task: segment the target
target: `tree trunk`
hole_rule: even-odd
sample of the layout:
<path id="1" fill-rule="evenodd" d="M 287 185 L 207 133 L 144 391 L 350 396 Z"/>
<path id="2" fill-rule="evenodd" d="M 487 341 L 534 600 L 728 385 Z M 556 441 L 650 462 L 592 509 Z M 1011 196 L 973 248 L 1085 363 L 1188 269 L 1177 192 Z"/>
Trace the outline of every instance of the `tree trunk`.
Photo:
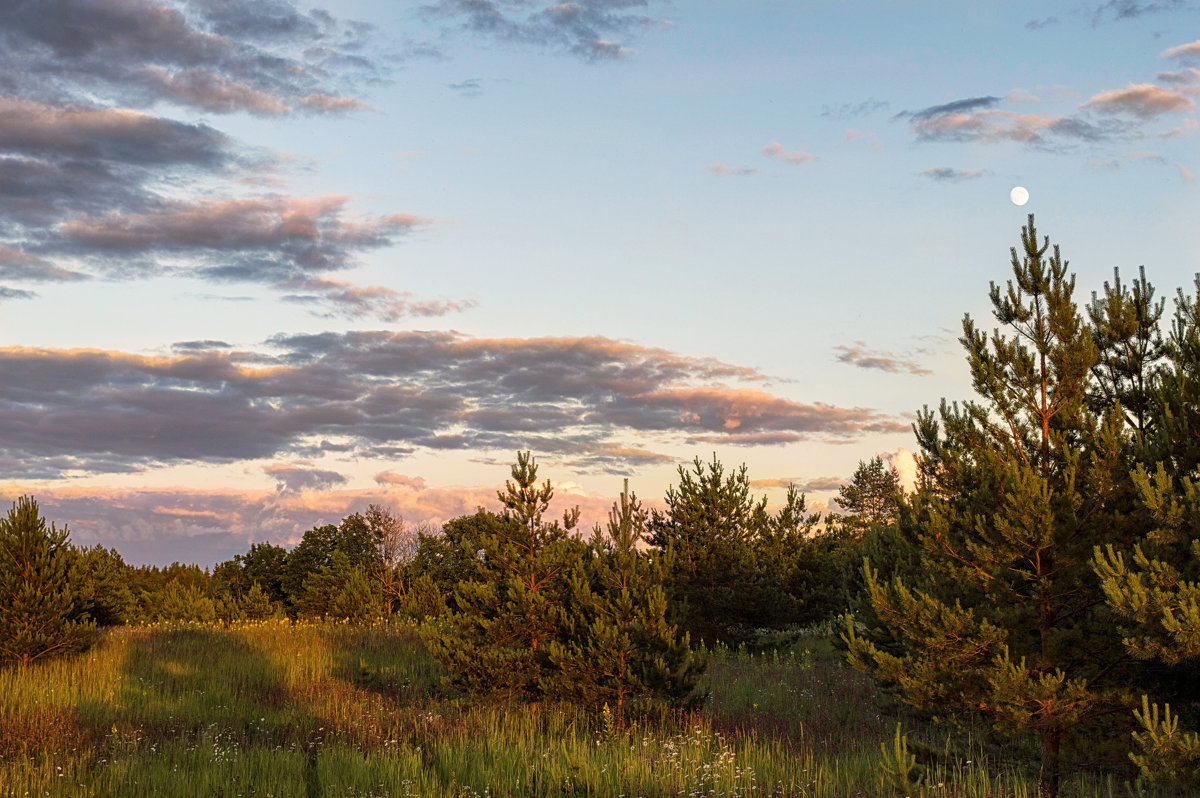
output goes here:
<path id="1" fill-rule="evenodd" d="M 1042 731 L 1041 771 L 1039 777 L 1039 798 L 1057 798 L 1059 788 L 1060 774 L 1059 753 L 1062 734 L 1061 730 Z"/>

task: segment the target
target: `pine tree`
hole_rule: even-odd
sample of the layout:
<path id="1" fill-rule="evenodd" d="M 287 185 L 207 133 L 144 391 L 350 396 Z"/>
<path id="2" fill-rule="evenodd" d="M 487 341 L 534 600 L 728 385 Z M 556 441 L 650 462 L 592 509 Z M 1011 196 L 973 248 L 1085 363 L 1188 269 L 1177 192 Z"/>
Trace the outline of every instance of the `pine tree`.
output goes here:
<path id="1" fill-rule="evenodd" d="M 1123 421 L 1114 410 L 1097 420 L 1086 407 L 1090 371 L 1098 359 L 1095 345 L 1073 299 L 1074 281 L 1057 247 L 1048 255 L 1049 241 L 1039 245 L 1032 215 L 1022 233 L 1022 252 L 1012 249 L 1013 278 L 1004 292 L 993 283 L 990 293 L 994 315 L 1009 334 L 984 334 L 966 315 L 963 339 L 978 400 L 961 406 L 942 403 L 939 417 L 923 410 L 915 427 L 922 450 L 922 482 L 907 517 L 921 566 L 915 573 L 883 584 L 870 567 L 864 569 L 868 596 L 875 613 L 893 637 L 893 651 L 876 644 L 848 618 L 845 637 L 852 663 L 899 687 L 908 703 L 945 712 L 979 713 L 998 726 L 1033 735 L 1041 747 L 1040 793 L 1057 795 L 1063 745 L 1071 733 L 1092 730 L 1099 717 L 1127 712 L 1132 699 L 1123 688 L 1126 661 L 1089 562 L 1095 545 L 1119 539 L 1126 529 L 1111 507 L 1128 485 Z"/>
<path id="2" fill-rule="evenodd" d="M 1139 466 L 1133 477 L 1142 505 L 1149 517 L 1144 537 L 1131 548 L 1108 545 L 1095 549 L 1095 567 L 1109 605 L 1121 621 L 1125 648 L 1137 659 L 1162 663 L 1181 674 L 1186 688 L 1170 690 L 1171 685 L 1152 685 L 1154 701 L 1168 700 L 1163 712 L 1144 695 L 1141 710 L 1135 716 L 1142 729 L 1133 735 L 1137 750 L 1131 755 L 1145 777 L 1153 781 L 1176 782 L 1192 787 L 1200 786 L 1200 735 L 1179 726 L 1180 711 L 1193 717 L 1200 702 L 1194 688 L 1200 665 L 1200 486 L 1196 469 L 1200 456 L 1200 282 L 1197 276 L 1195 297 L 1178 296 L 1175 314 L 1166 344 L 1168 364 L 1155 374 L 1151 404 L 1155 414 L 1145 436 L 1152 466 Z"/>
<path id="3" fill-rule="evenodd" d="M 903 497 L 897 472 L 877 455 L 870 460 L 860 462 L 850 482 L 839 488 L 839 495 L 833 499 L 846 512 L 841 517 L 841 524 L 851 533 L 860 535 L 873 526 L 886 525 L 896 520 Z"/>
<path id="4" fill-rule="evenodd" d="M 537 465 L 530 452 L 520 452 L 504 491 L 497 494 L 505 510 L 478 538 L 479 550 L 474 553 L 481 565 L 474 578 L 459 582 L 453 600 L 454 609 L 436 621 L 425 625 L 422 634 L 433 656 L 449 670 L 448 684 L 478 697 L 536 702 L 545 694 L 545 682 L 555 668 L 549 657 L 550 644 L 562 635 L 567 620 L 568 576 L 582 554 L 583 544 L 568 533 L 578 520 L 578 508 L 565 514 L 562 522 L 547 523 L 543 518 L 554 492 L 548 480 L 537 484 Z"/>
<path id="5" fill-rule="evenodd" d="M 570 581 L 572 600 L 566 638 L 550 642 L 549 656 L 556 669 L 545 681 L 549 693 L 577 704 L 597 708 L 609 705 L 620 723 L 633 701 L 685 704 L 693 692 L 704 665 L 691 652 L 687 634 L 681 638 L 667 618 L 667 598 L 661 582 L 665 573 L 663 555 L 654 556 L 637 548 L 645 533 L 648 515 L 636 497 L 630 494 L 627 487 L 612 508 L 606 530 L 596 525 L 587 558 L 578 562 Z"/>
<path id="6" fill-rule="evenodd" d="M 1145 434 L 1154 417 L 1151 392 L 1154 373 L 1165 352 L 1159 324 L 1164 308 L 1164 301 L 1154 302 L 1154 289 L 1146 280 L 1144 267 L 1140 267 L 1138 279 L 1128 286 L 1121 284 L 1119 270 L 1114 268 L 1113 284 L 1104 283 L 1104 295 L 1102 299 L 1093 293 L 1092 303 L 1087 309 L 1093 337 L 1099 356 L 1092 370 L 1096 385 L 1090 401 L 1093 411 L 1099 413 L 1119 402 L 1128 423 L 1140 435 Z"/>
<path id="7" fill-rule="evenodd" d="M 67 528 L 58 529 L 52 524 L 48 526 L 32 496 L 23 496 L 15 502 L 5 518 L 0 521 L 0 663 L 16 663 L 23 668 L 44 657 L 86 647 L 94 637 L 94 624 L 72 619 L 74 601 L 70 579 L 73 560 Z"/>
<path id="8" fill-rule="evenodd" d="M 760 524 L 766 519 L 765 498 L 757 504 L 751 495 L 746 465 L 729 475 L 715 456 L 707 465 L 697 456 L 690 470 L 678 467 L 679 485 L 669 487 L 665 497 L 666 511 L 652 514 L 650 544 L 673 557 L 669 583 L 670 596 L 681 629 L 698 639 L 730 642 L 743 639 L 760 620 L 762 611 L 770 606 L 760 591 L 762 573 L 756 564 L 754 543 Z"/>

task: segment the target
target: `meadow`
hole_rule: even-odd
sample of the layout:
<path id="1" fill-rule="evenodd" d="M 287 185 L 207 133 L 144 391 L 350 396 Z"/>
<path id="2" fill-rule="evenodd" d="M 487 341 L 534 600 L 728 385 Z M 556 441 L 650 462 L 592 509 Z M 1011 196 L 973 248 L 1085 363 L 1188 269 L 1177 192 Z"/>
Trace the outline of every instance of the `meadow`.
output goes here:
<path id="1" fill-rule="evenodd" d="M 448 694 L 412 626 L 361 627 L 272 621 L 235 627 L 180 626 L 113 628 L 86 652 L 0 673 L 0 796 L 507 796 L 871 796 L 893 794 L 953 796 L 1035 796 L 1037 775 L 976 746 L 936 752 L 939 731 L 905 715 L 863 675 L 846 667 L 826 637 L 799 637 L 767 653 L 712 650 L 702 688 L 710 694 L 700 710 L 656 713 L 619 724 L 610 714 L 563 706 L 478 705 Z M 889 758 L 899 720 L 928 753 L 922 785 L 898 792 L 889 785 Z M 1113 774 L 1083 773 L 1063 783 L 1063 796 L 1117 796 L 1140 792 Z"/>

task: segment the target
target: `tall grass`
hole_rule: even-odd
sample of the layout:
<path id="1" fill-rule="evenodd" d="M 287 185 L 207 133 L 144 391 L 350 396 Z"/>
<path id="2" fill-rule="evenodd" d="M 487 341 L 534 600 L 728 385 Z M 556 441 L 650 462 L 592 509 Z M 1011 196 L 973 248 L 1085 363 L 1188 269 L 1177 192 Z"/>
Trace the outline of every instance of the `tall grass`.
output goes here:
<path id="1" fill-rule="evenodd" d="M 881 698 L 867 678 L 845 668 L 823 640 L 765 655 L 713 650 L 703 686 L 711 695 L 702 711 L 636 718 L 618 726 L 574 707 L 476 706 L 442 692 L 438 671 L 411 628 L 386 626 L 372 628 L 268 622 L 231 629 L 186 627 L 109 630 L 90 652 L 0 673 L 0 796 L 408 796 L 876 796 L 884 793 L 882 744 L 893 736 L 896 720 L 880 715 Z M 961 754 L 932 764 L 911 794 L 980 798 L 1035 795 L 1033 774 Z M 1063 796 L 1124 796 L 1127 787 L 1113 778 L 1078 778 L 1064 785 Z"/>

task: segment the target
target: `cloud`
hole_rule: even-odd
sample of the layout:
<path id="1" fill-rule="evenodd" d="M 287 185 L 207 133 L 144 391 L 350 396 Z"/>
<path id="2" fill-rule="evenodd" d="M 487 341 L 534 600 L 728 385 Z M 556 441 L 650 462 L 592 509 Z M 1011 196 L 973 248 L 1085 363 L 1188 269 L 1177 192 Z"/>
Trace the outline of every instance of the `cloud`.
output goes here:
<path id="1" fill-rule="evenodd" d="M 36 298 L 37 294 L 31 291 L 20 289 L 15 289 L 3 286 L 0 286 L 0 301 L 4 301 L 14 299 L 31 299 Z"/>
<path id="2" fill-rule="evenodd" d="M 184 253 L 189 259 L 186 270 L 196 276 L 219 281 L 258 282 L 285 288 L 323 273 L 353 266 L 357 252 L 391 245 L 396 237 L 430 221 L 410 214 L 348 218 L 345 212 L 349 197 L 337 196 L 310 198 L 268 196 L 243 199 L 215 200 L 200 199 L 164 202 L 152 209 L 137 213 L 116 211 L 100 216 L 74 218 L 59 225 L 62 243 L 114 275 L 127 267 L 130 256 L 159 257 Z M 346 286 L 330 284 L 325 288 Z"/>
<path id="3" fill-rule="evenodd" d="M 218 3 L 201 0 L 178 4 L 146 0 L 47 0 L 37 3 L 0 3 L 0 82 L 19 86 L 18 93 L 46 98 L 68 94 L 76 99 L 105 93 L 128 105 L 147 106 L 164 102 L 214 113 L 244 112 L 265 115 L 289 114 L 297 108 L 321 112 L 353 110 L 355 103 L 323 105 L 304 102 L 308 97 L 337 97 L 336 80 L 352 75 L 374 79 L 379 71 L 373 59 L 364 55 L 369 29 L 357 23 L 345 23 L 318 9 L 304 14 L 287 2 L 234 0 Z"/>
<path id="4" fill-rule="evenodd" d="M 481 79 L 475 78 L 471 78 L 458 83 L 447 84 L 447 87 L 465 97 L 479 97 L 482 93 L 482 83 Z"/>
<path id="5" fill-rule="evenodd" d="M 1027 21 L 1024 28 L 1031 30 L 1039 30 L 1061 23 L 1057 16 L 1050 16 L 1041 19 Z"/>
<path id="6" fill-rule="evenodd" d="M 1195 107 L 1194 101 L 1178 92 L 1149 84 L 1131 84 L 1126 89 L 1109 91 L 1097 94 L 1084 104 L 1084 108 L 1092 108 L 1105 113 L 1127 113 L 1145 119 L 1167 113 L 1188 110 Z"/>
<path id="7" fill-rule="evenodd" d="M 282 493 L 296 493 L 301 491 L 326 489 L 335 485 L 347 483 L 346 477 L 335 471 L 303 465 L 274 464 L 263 467 L 263 472 L 277 481 L 277 492 Z"/>
<path id="8" fill-rule="evenodd" d="M 760 173 L 758 169 L 746 167 L 739 167 L 731 166 L 722 162 L 718 162 L 707 167 L 708 171 L 716 175 L 721 176 L 741 175 L 742 176 Z"/>
<path id="9" fill-rule="evenodd" d="M 370 317 L 389 322 L 394 322 L 406 317 L 438 317 L 476 307 L 478 303 L 473 300 L 416 300 L 410 292 L 401 292 L 382 286 L 360 286 L 350 282 L 325 278 L 290 282 L 287 286 L 308 292 L 288 294 L 281 297 L 285 301 L 310 306 L 314 315 L 326 318 L 358 319 Z"/>
<path id="10" fill-rule="evenodd" d="M 970 113 L 982 109 L 994 108 L 1000 101 L 1000 97 L 990 96 L 971 97 L 944 104 L 932 106 L 913 112 L 906 111 L 898 113 L 894 118 L 907 118 L 915 122 L 951 115 L 958 115 Z"/>
<path id="11" fill-rule="evenodd" d="M 412 477 L 390 471 L 382 471 L 375 475 L 374 480 L 377 484 L 384 485 L 396 485 L 419 490 L 426 486 L 426 481 L 420 477 Z"/>
<path id="12" fill-rule="evenodd" d="M 1162 57 L 1168 59 L 1193 60 L 1200 60 L 1200 40 L 1170 48 L 1162 53 Z"/>
<path id="13" fill-rule="evenodd" d="M 897 472 L 900 485 L 907 493 L 915 490 L 918 474 L 916 455 L 908 449 L 902 447 L 893 452 L 886 452 L 879 455 L 883 461 Z"/>
<path id="14" fill-rule="evenodd" d="M 772 488 L 786 488 L 793 485 L 803 493 L 837 491 L 845 481 L 838 477 L 818 477 L 809 479 L 799 478 L 780 478 L 752 479 L 749 484 L 753 487 Z"/>
<path id="15" fill-rule="evenodd" d="M 961 170 L 948 167 L 934 167 L 923 170 L 920 174 L 933 180 L 939 182 L 956 182 L 964 180 L 978 178 L 984 174 L 983 170 L 975 169 L 971 169 Z"/>
<path id="16" fill-rule="evenodd" d="M 1111 1 L 1097 7 L 1092 13 L 1092 24 L 1097 25 L 1107 17 L 1111 17 L 1113 21 L 1123 21 L 1178 9 L 1183 6 L 1183 0 L 1165 0 L 1165 2 L 1138 2 L 1138 0 L 1109 0 Z"/>
<path id="17" fill-rule="evenodd" d="M 1180 162 L 1174 162 L 1174 165 L 1177 169 L 1181 177 L 1185 181 L 1190 182 L 1194 180 L 1194 174 L 1187 166 Z"/>
<path id="18" fill-rule="evenodd" d="M 530 46 L 567 52 L 591 61 L 609 60 L 631 55 L 635 52 L 616 37 L 636 36 L 641 33 L 670 27 L 670 21 L 635 13 L 630 9 L 647 5 L 646 0 L 584 0 L 556 3 L 532 2 L 514 2 L 503 0 L 439 0 L 423 9 L 425 17 L 454 23 L 451 29 L 519 46 Z"/>
<path id="19" fill-rule="evenodd" d="M 1194 118 L 1189 118 L 1184 120 L 1182 125 L 1154 134 L 1157 138 L 1174 138 L 1192 134 L 1200 130 L 1200 122 Z"/>
<path id="20" fill-rule="evenodd" d="M 897 356 L 889 352 L 868 349 L 863 341 L 856 341 L 852 346 L 840 345 L 833 347 L 840 353 L 835 357 L 838 361 L 861 368 L 878 370 L 890 373 L 907 373 L 915 375 L 925 375 L 932 374 L 931 370 L 922 366 L 913 359 L 901 356 Z"/>
<path id="21" fill-rule="evenodd" d="M 797 165 L 812 162 L 820 159 L 816 156 L 801 150 L 795 150 L 787 151 L 780 143 L 776 141 L 762 148 L 761 153 L 765 156 L 778 159 L 790 164 Z"/>
<path id="22" fill-rule="evenodd" d="M 276 337 L 264 351 L 190 347 L 170 356 L 135 355 L 118 351 L 0 348 L 0 457 L 31 464 L 72 456 L 86 472 L 91 458 L 129 470 L 189 462 L 227 462 L 309 456 L 313 451 L 340 451 L 354 457 L 393 457 L 421 449 L 517 450 L 525 448 L 611 471 L 620 462 L 662 462 L 661 456 L 632 441 L 682 442 L 702 434 L 733 443 L 749 443 L 753 434 L 787 440 L 852 440 L 870 434 L 908 429 L 906 424 L 875 410 L 796 401 L 757 388 L 766 378 L 752 369 L 601 338 L 486 339 L 443 332 L 361 332 Z"/>
<path id="23" fill-rule="evenodd" d="M 987 143 L 1008 140 L 1034 145 L 1047 146 L 1047 138 L 1089 141 L 1102 140 L 1115 134 L 1114 126 L 1099 125 L 1077 118 L 1014 113 L 997 109 L 961 113 L 953 113 L 917 119 L 910 125 L 920 141 L 978 141 Z"/>
<path id="24" fill-rule="evenodd" d="M 87 276 L 79 272 L 57 267 L 40 258 L 10 247 L 0 244 L 0 278 L 53 282 L 72 282 L 87 279 Z"/>
<path id="25" fill-rule="evenodd" d="M 347 90 L 382 79 L 369 25 L 341 21 L 322 9 L 300 10 L 285 0 L 47 0 L 39 3 L 0 3 L 0 278 L 30 282 L 62 282 L 99 276 L 117 279 L 180 276 L 218 282 L 253 282 L 306 298 L 323 314 L 359 318 L 369 314 L 383 320 L 467 308 L 470 301 L 424 301 L 396 289 L 329 280 L 328 273 L 353 267 L 363 252 L 389 246 L 428 220 L 406 213 L 352 217 L 349 197 L 246 196 L 246 187 L 276 183 L 289 158 L 245 147 L 206 122 L 173 120 L 154 112 L 165 104 L 189 113 L 277 116 L 297 113 L 334 114 L 370 108 Z"/>
<path id="26" fill-rule="evenodd" d="M 889 103 L 871 98 L 858 103 L 841 104 L 834 106 L 826 105 L 822 107 L 821 116 L 842 120 L 860 117 L 876 112 L 886 110 Z"/>
<path id="27" fill-rule="evenodd" d="M 1157 79 L 1162 82 L 1183 85 L 1188 85 L 1200 83 L 1200 69 L 1193 67 L 1189 67 L 1177 72 L 1162 72 L 1157 75 Z"/>
<path id="28" fill-rule="evenodd" d="M 1005 96 L 1004 100 L 1011 102 L 1040 102 L 1039 97 L 1028 91 L 1023 89 L 1015 89 L 1008 92 Z"/>

